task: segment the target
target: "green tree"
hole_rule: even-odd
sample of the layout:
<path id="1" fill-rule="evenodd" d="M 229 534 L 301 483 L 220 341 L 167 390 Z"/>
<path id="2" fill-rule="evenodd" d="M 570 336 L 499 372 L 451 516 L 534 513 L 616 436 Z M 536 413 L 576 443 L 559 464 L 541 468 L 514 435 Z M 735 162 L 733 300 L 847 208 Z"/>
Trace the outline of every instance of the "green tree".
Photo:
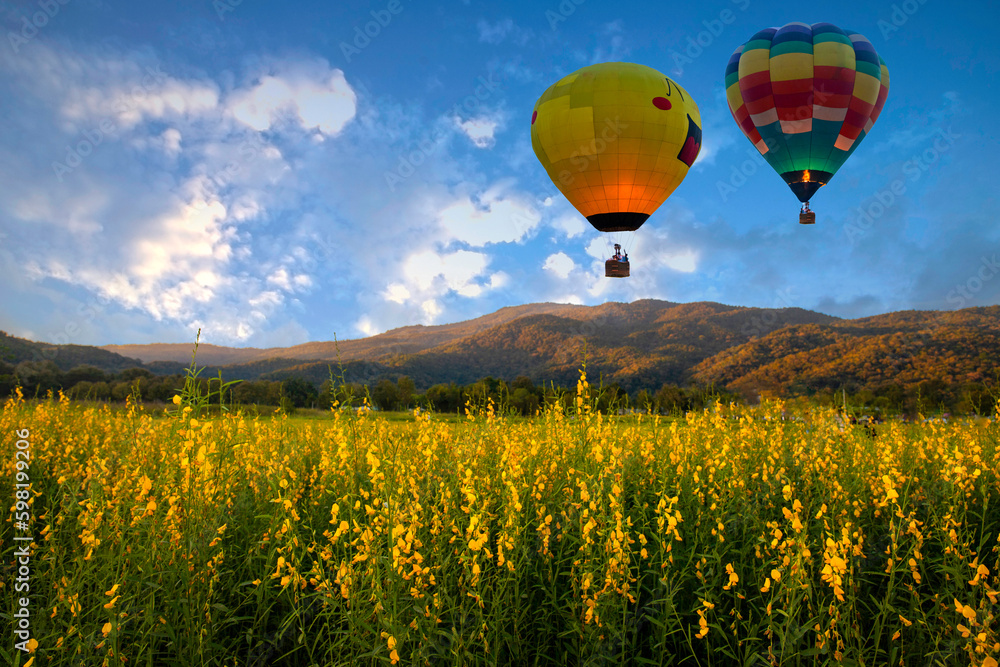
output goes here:
<path id="1" fill-rule="evenodd" d="M 682 389 L 674 385 L 664 383 L 656 393 L 654 400 L 655 407 L 658 412 L 665 413 L 671 413 L 677 411 L 682 412 L 686 410 L 688 405 L 688 401 Z"/>
<path id="2" fill-rule="evenodd" d="M 413 395 L 415 391 L 415 385 L 413 380 L 407 376 L 402 376 L 397 380 L 398 402 L 403 409 L 408 408 L 412 400 Z"/>
<path id="3" fill-rule="evenodd" d="M 537 395 L 523 386 L 515 388 L 511 396 L 511 406 L 520 412 L 520 414 L 528 416 L 533 415 L 539 406 L 539 399 Z"/>
<path id="4" fill-rule="evenodd" d="M 462 389 L 453 382 L 447 385 L 443 384 L 432 385 L 425 394 L 425 400 L 435 411 L 443 413 L 450 413 L 458 411 L 463 404 L 465 398 Z"/>
<path id="5" fill-rule="evenodd" d="M 640 410 L 653 410 L 654 399 L 650 392 L 644 388 L 638 391 L 635 396 L 633 403 L 636 408 Z"/>
<path id="6" fill-rule="evenodd" d="M 282 384 L 282 391 L 284 396 L 290 401 L 293 406 L 298 408 L 310 406 L 316 401 L 318 394 L 315 386 L 309 381 L 299 377 L 292 377 L 285 380 Z"/>
<path id="7" fill-rule="evenodd" d="M 66 372 L 64 376 L 64 380 L 66 388 L 71 388 L 80 381 L 98 382 L 108 379 L 107 374 L 101 369 L 91 365 L 79 365 Z"/>
<path id="8" fill-rule="evenodd" d="M 131 383 L 134 380 L 138 378 L 144 378 L 148 379 L 154 377 L 154 374 L 150 371 L 146 369 L 137 367 L 122 370 L 118 375 L 118 379 Z"/>
<path id="9" fill-rule="evenodd" d="M 277 402 L 272 402 L 269 395 L 271 382 L 263 380 L 238 383 L 233 389 L 233 397 L 236 403 L 242 405 L 277 405 Z"/>
<path id="10" fill-rule="evenodd" d="M 372 392 L 372 399 L 376 406 L 383 410 L 391 410 L 395 408 L 399 401 L 399 390 L 396 384 L 387 379 L 381 379 Z"/>

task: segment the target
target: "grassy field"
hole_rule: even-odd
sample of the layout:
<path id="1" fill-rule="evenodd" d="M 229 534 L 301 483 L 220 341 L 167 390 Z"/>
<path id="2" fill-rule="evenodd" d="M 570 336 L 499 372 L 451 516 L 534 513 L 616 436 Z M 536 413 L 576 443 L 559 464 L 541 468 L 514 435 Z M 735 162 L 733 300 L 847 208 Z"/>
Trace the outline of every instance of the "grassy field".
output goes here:
<path id="1" fill-rule="evenodd" d="M 4 633 L 0 657 L 12 665 L 544 665 L 996 665 L 1000 658 L 998 553 L 1000 549 L 1000 428 L 995 420 L 880 426 L 875 439 L 826 410 L 783 421 L 780 402 L 751 409 L 722 406 L 678 420 L 596 414 L 585 378 L 574 410 L 551 409 L 533 419 L 504 419 L 485 406 L 458 419 L 421 413 L 391 420 L 382 415 L 333 412 L 327 420 L 198 415 L 197 407 L 155 417 L 139 405 L 116 411 L 58 401 L 8 401 L 0 416 L 4 447 L 3 481 L 13 504 L 2 526 L 4 625 L 29 598 L 30 653 L 16 649 L 14 630 Z M 30 531 L 15 526 L 16 440 L 30 453 Z M 34 535 L 26 591 L 15 592 L 17 536 Z"/>

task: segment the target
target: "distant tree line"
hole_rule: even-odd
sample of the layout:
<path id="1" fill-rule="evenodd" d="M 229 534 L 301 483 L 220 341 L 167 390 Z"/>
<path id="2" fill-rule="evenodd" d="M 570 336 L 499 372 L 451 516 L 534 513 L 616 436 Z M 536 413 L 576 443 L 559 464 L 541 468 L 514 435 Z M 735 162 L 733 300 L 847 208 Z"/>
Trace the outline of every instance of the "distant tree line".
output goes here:
<path id="1" fill-rule="evenodd" d="M 991 415 L 1000 399 L 1000 385 L 993 381 L 957 383 L 950 384 L 935 378 L 908 385 L 888 384 L 872 388 L 848 385 L 840 389 L 827 388 L 817 391 L 802 391 L 792 386 L 792 395 L 806 397 L 820 405 L 840 406 L 846 403 L 849 409 L 869 413 L 916 415 L 921 414 L 929 415 L 941 413 Z"/>
<path id="2" fill-rule="evenodd" d="M 329 409 L 336 403 L 339 407 L 359 407 L 365 403 L 380 410 L 405 410 L 417 407 L 448 413 L 460 412 L 468 404 L 485 405 L 491 400 L 496 410 L 523 415 L 532 415 L 547 403 L 561 401 L 567 408 L 575 403 L 576 388 L 553 385 L 537 385 L 528 377 L 520 376 L 511 381 L 487 377 L 467 385 L 435 384 L 419 394 L 412 379 L 404 375 L 394 379 L 383 378 L 371 385 L 327 380 L 318 385 L 299 376 L 280 380 L 257 380 L 237 382 L 219 397 L 219 379 L 208 377 L 198 377 L 203 394 L 216 393 L 212 402 L 244 406 Z M 167 403 L 184 387 L 185 375 L 157 375 L 144 368 L 134 368 L 116 372 L 108 372 L 93 366 L 80 366 L 64 372 L 51 361 L 41 361 L 25 361 L 15 365 L 0 361 L 0 396 L 10 396 L 18 385 L 26 397 L 43 396 L 61 391 L 72 399 L 106 402 L 124 402 L 131 396 L 143 402 Z M 683 388 L 664 383 L 655 393 L 644 389 L 630 395 L 617 383 L 602 385 L 598 382 L 591 390 L 600 411 L 640 410 L 667 413 L 699 409 L 716 398 L 728 401 L 737 399 L 736 395 L 707 388 Z"/>
<path id="3" fill-rule="evenodd" d="M 366 400 L 371 407 L 383 410 L 404 410 L 421 407 L 444 413 L 460 412 L 466 404 L 485 405 L 491 400 L 496 410 L 530 416 L 546 405 L 560 400 L 567 408 L 575 404 L 576 388 L 537 384 L 524 375 L 509 381 L 488 376 L 470 384 L 434 384 L 420 394 L 411 378 L 404 375 L 395 379 L 383 378 L 372 384 L 325 380 L 319 385 L 296 375 L 282 380 L 255 380 L 238 382 L 212 400 L 230 405 L 268 407 L 330 409 L 336 402 L 339 407 L 360 407 Z M 18 385 L 26 397 L 41 396 L 62 391 L 72 399 L 122 403 L 130 396 L 147 403 L 166 403 L 184 387 L 185 375 L 157 375 L 141 367 L 111 373 L 87 364 L 62 372 L 53 361 L 23 361 L 15 365 L 0 360 L 0 397 L 10 396 Z M 918 413 L 991 414 L 1000 393 L 990 384 L 949 385 L 940 380 L 929 380 L 910 386 L 888 385 L 875 389 L 852 387 L 814 391 L 790 391 L 791 396 L 804 396 L 822 405 L 839 405 L 843 402 L 854 408 L 872 412 L 914 414 Z M 604 384 L 598 380 L 590 387 L 598 409 L 606 413 L 631 410 L 667 414 L 699 410 L 715 400 L 740 401 L 739 395 L 710 386 L 682 387 L 667 382 L 654 391 L 643 389 L 629 393 L 616 382 Z M 205 395 L 220 387 L 218 378 L 198 377 Z"/>

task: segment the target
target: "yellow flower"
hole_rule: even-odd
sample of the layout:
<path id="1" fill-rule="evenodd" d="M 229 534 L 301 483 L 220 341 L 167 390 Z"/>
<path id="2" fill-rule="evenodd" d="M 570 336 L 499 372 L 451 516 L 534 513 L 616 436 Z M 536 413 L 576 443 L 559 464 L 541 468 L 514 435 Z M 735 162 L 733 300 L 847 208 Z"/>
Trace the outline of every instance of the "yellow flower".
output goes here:
<path id="1" fill-rule="evenodd" d="M 723 586 L 724 590 L 729 590 L 733 586 L 739 582 L 739 576 L 735 572 L 732 564 L 726 564 L 726 570 L 728 574 L 728 583 Z"/>
<path id="2" fill-rule="evenodd" d="M 700 629 L 696 636 L 697 638 L 701 639 L 707 636 L 709 630 L 707 621 L 702 610 L 698 609 L 697 612 L 699 616 L 699 623 Z"/>
<path id="3" fill-rule="evenodd" d="M 175 395 L 172 400 L 173 404 L 175 405 L 179 405 L 182 401 L 182 399 L 180 395 Z"/>
<path id="4" fill-rule="evenodd" d="M 111 632 L 112 628 L 112 624 L 110 622 L 106 622 L 102 628 L 102 633 L 105 637 Z"/>
<path id="5" fill-rule="evenodd" d="M 976 574 L 973 579 L 968 582 L 971 585 L 979 585 L 981 578 L 989 576 L 989 570 L 985 565 L 979 564 Z"/>

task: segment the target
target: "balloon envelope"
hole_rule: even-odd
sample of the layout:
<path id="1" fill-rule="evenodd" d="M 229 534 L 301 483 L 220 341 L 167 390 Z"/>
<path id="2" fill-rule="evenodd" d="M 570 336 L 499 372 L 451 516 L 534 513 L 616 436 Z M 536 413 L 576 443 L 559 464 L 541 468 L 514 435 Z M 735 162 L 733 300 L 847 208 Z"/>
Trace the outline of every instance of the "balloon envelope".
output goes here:
<path id="1" fill-rule="evenodd" d="M 768 28 L 757 33 L 733 53 L 727 66 L 725 81 L 729 108 L 738 125 L 767 161 L 783 178 L 801 202 L 806 202 L 823 185 L 827 183 L 866 136 L 883 108 L 889 88 L 888 69 L 868 39 L 854 31 L 841 29 L 829 23 L 790 23 L 780 28 Z"/>
<path id="2" fill-rule="evenodd" d="M 555 185 L 578 211 L 600 231 L 631 231 L 637 229 L 666 199 L 682 181 L 701 148 L 701 121 L 697 106 L 686 91 L 660 72 L 644 65 L 615 62 L 588 66 L 568 75 L 550 87 L 536 102 L 531 121 L 532 145 L 536 155 Z"/>

